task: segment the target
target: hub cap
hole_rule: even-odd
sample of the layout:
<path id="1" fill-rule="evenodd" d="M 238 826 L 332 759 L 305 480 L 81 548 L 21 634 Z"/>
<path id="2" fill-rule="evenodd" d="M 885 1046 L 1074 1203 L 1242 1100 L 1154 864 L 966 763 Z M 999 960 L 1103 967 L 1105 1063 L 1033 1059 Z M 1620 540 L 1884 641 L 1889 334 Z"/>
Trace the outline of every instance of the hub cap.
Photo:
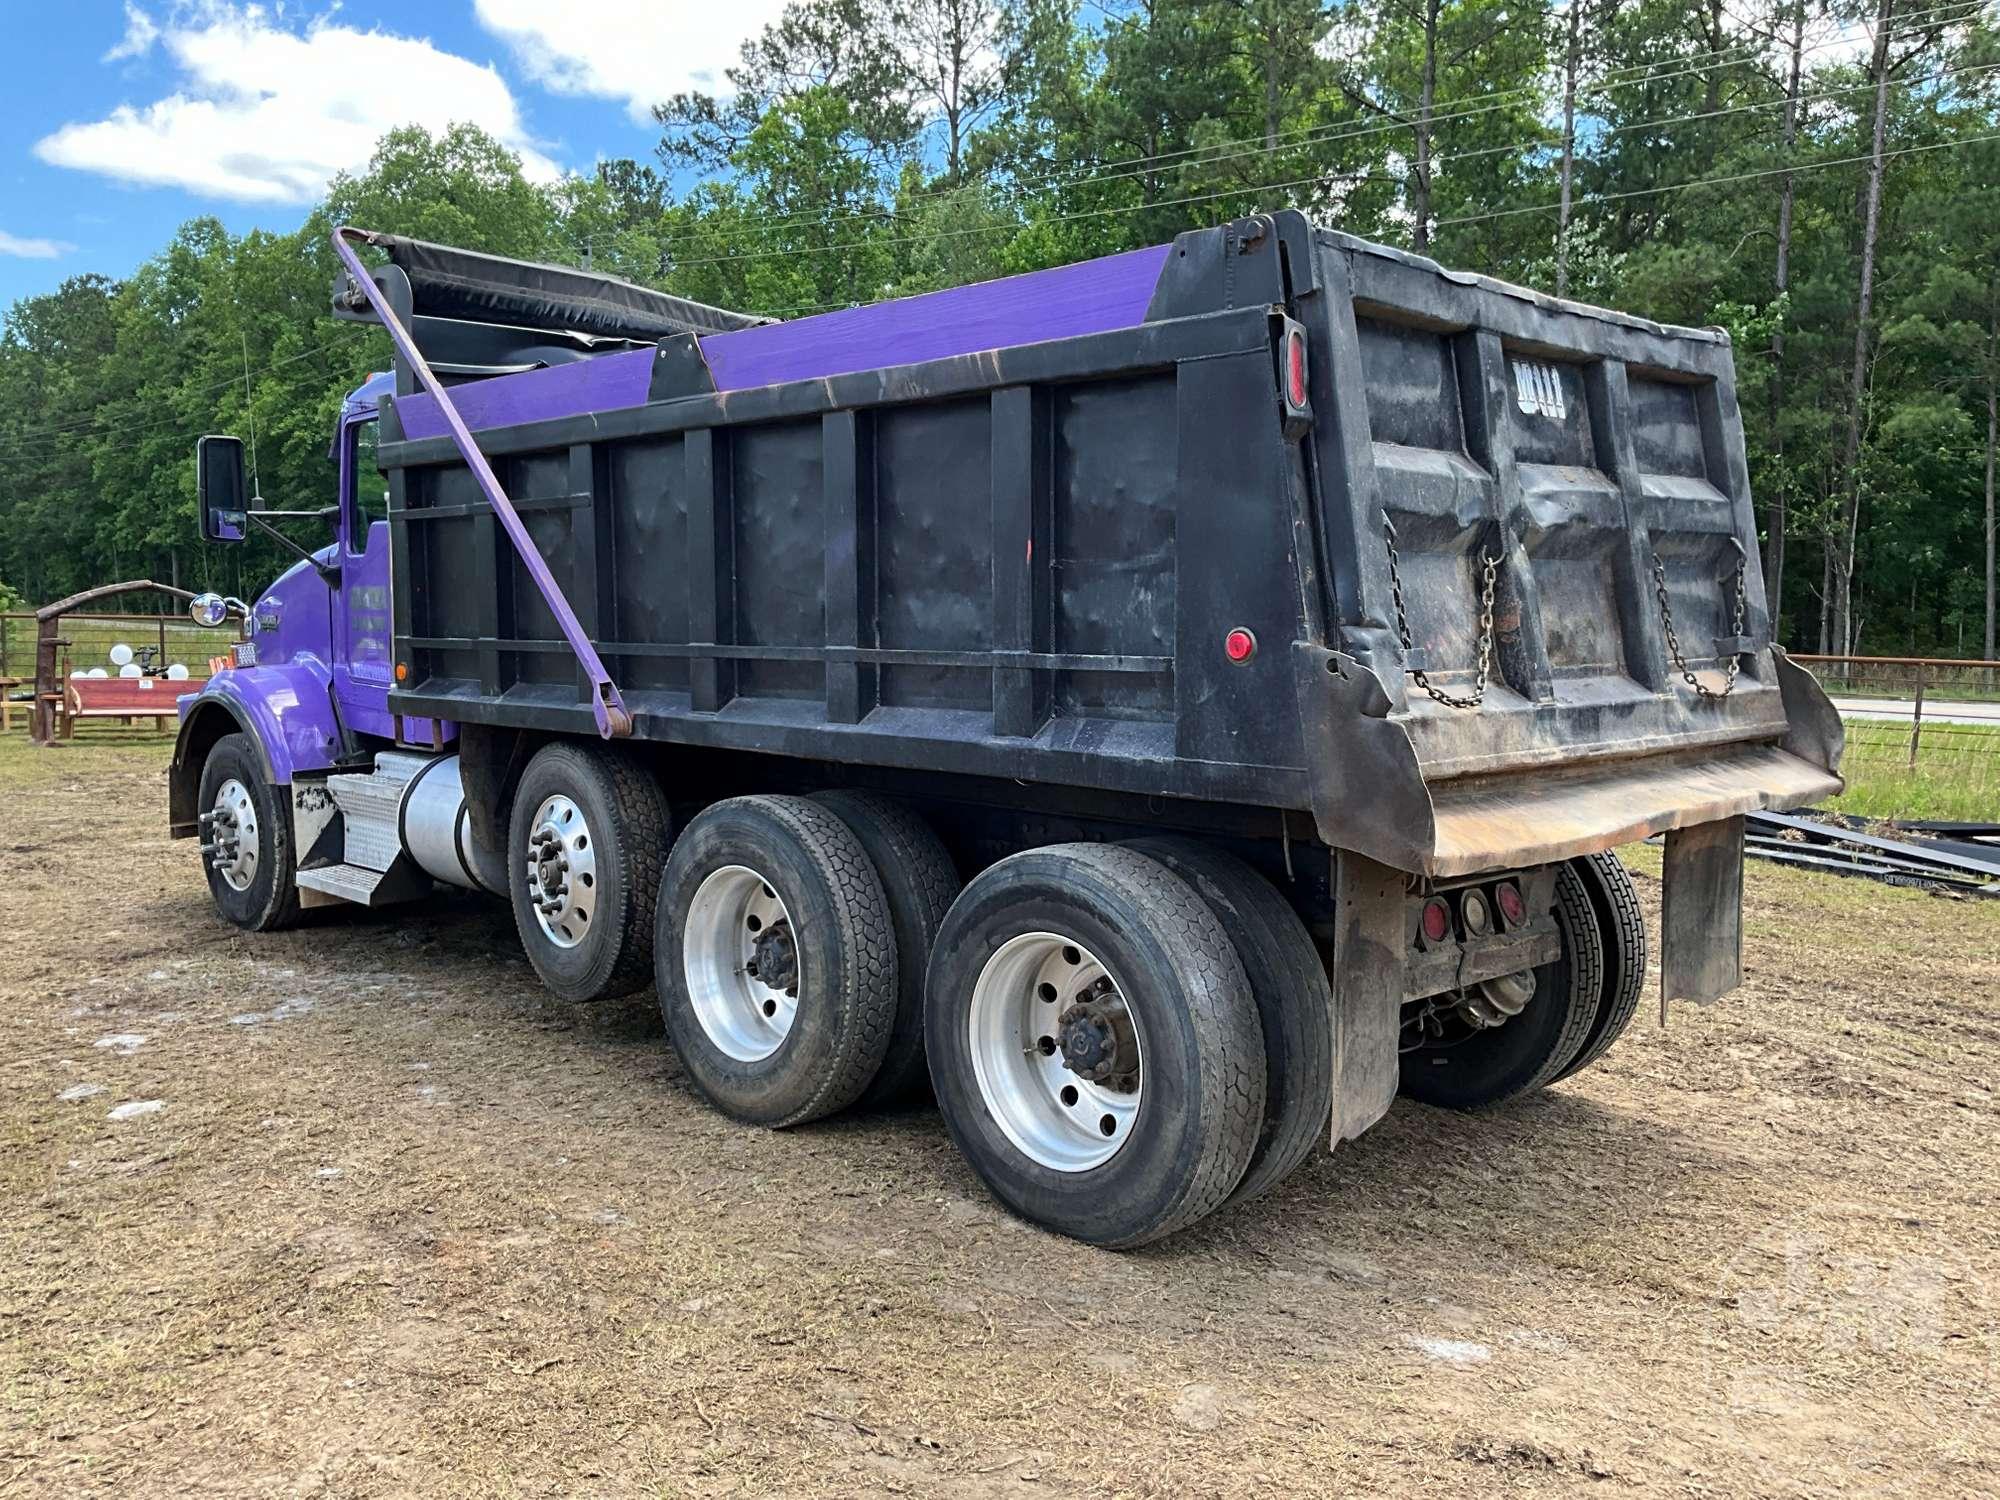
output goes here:
<path id="1" fill-rule="evenodd" d="M 724 1054 L 740 1062 L 759 1062 L 775 1053 L 787 1038 L 796 1016 L 802 980 L 801 961 L 789 913 L 773 887 L 759 872 L 739 864 L 714 870 L 698 887 L 689 905 L 684 930 L 684 976 L 696 1018 L 710 1041 Z"/>
<path id="2" fill-rule="evenodd" d="M 207 851 L 212 867 L 231 889 L 239 892 L 247 889 L 255 877 L 259 862 L 260 846 L 256 809 L 247 787 L 237 779 L 230 778 L 217 789 L 209 820 Z"/>
<path id="3" fill-rule="evenodd" d="M 574 948 L 588 935 L 596 902 L 595 841 L 581 809 L 567 796 L 554 795 L 545 800 L 535 816 L 525 852 L 527 891 L 538 925 L 549 941 L 559 948 Z"/>
<path id="4" fill-rule="evenodd" d="M 1087 1171 L 1108 1162 L 1123 1147 L 1135 1123 L 1143 1095 L 1142 1051 L 1136 1022 L 1114 977 L 1094 955 L 1064 935 L 1035 931 L 1008 940 L 986 963 L 974 985 L 968 1026 L 975 1077 L 988 1112 L 1007 1138 L 1036 1164 L 1062 1173 Z"/>

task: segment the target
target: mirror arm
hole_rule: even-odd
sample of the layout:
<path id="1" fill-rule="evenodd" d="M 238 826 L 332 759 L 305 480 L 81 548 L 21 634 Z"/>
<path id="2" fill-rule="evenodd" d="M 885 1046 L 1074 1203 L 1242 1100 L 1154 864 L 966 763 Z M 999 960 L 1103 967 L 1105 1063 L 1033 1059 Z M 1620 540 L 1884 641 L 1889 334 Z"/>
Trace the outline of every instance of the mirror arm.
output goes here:
<path id="1" fill-rule="evenodd" d="M 308 562 L 326 583 L 337 584 L 341 576 L 339 565 L 322 562 L 311 552 L 271 524 L 269 518 L 306 518 L 321 519 L 338 515 L 338 507 L 328 507 L 319 510 L 294 512 L 246 510 L 245 516 L 261 530 L 288 549 L 300 559 Z"/>

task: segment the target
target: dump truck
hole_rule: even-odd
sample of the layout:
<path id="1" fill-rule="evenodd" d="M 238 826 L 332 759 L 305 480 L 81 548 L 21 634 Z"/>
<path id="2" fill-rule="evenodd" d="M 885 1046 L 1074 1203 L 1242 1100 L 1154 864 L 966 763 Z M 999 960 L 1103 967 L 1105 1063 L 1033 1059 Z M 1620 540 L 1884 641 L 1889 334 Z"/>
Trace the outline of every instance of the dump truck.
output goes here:
<path id="1" fill-rule="evenodd" d="M 600 275 L 342 228 L 335 312 L 387 331 L 393 366 L 348 396 L 333 437 L 332 533 L 252 602 L 203 595 L 194 617 L 247 632 L 182 714 L 169 788 L 172 833 L 197 839 L 215 909 L 240 929 L 281 929 L 317 908 L 378 907 L 461 886 L 507 901 L 534 973 L 575 1003 L 654 989 L 687 1086 L 738 1121 L 781 1128 L 930 1091 L 961 1154 L 1008 1209 L 1082 1242 L 1132 1247 L 1269 1192 L 1310 1156 L 1361 1135 L 1402 1095 L 1481 1110 L 1570 1076 L 1614 1045 L 1640 1007 L 1650 938 L 1616 846 L 1664 834 L 1659 1001 L 1716 1001 L 1741 980 L 1743 816 L 1837 793 L 1841 721 L 1771 637 L 1728 337 L 1560 300 L 1321 228 L 1289 210 L 1190 231 L 1165 246 L 785 322 L 736 314 Z M 232 543 L 275 517 L 247 494 L 240 443 L 211 435 L 196 453 L 201 536 Z"/>

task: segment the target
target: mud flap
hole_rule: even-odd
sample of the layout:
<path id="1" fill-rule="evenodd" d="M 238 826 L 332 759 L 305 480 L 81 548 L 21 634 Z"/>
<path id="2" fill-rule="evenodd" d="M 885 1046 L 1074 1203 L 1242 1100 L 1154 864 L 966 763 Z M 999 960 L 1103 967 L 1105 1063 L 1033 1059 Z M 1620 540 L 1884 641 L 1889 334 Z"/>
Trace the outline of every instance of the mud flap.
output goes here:
<path id="1" fill-rule="evenodd" d="M 1334 1087 L 1331 1146 L 1357 1137 L 1387 1114 L 1398 1090 L 1400 1069 L 1400 1011 L 1404 991 L 1405 877 L 1400 871 L 1347 850 L 1337 853 L 1336 903 L 1337 935 L 1330 973 L 1333 995 Z"/>
<path id="2" fill-rule="evenodd" d="M 1742 907 L 1745 821 L 1742 815 L 1668 831 L 1665 842 L 1661 962 L 1661 1018 L 1664 1025 L 1669 1002 L 1679 998 L 1705 1003 L 1729 993 L 1741 983 Z"/>

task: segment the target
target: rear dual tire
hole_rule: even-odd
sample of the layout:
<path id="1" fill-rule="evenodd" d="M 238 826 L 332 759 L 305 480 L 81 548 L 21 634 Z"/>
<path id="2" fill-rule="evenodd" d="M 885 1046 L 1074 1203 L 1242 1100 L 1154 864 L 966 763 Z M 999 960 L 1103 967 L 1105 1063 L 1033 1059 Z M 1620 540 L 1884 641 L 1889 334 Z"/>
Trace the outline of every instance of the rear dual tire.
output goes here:
<path id="1" fill-rule="evenodd" d="M 926 1043 L 940 1108 L 955 1145 L 998 1199 L 1025 1218 L 1086 1242 L 1114 1249 L 1140 1245 L 1176 1231 L 1220 1207 L 1245 1178 L 1265 1119 L 1264 1040 L 1249 981 L 1222 921 L 1192 886 L 1157 860 L 1134 850 L 1093 843 L 1038 848 L 1001 861 L 973 879 L 950 909 L 936 945 L 926 984 Z M 1107 1071 L 1094 1078 L 1067 1062 Z"/>
<path id="2" fill-rule="evenodd" d="M 936 833 L 913 810 L 889 797 L 867 792 L 841 790 L 818 793 L 811 799 L 838 817 L 863 847 L 880 879 L 895 942 L 897 963 L 897 1001 L 888 1044 L 880 1069 L 856 1103 L 860 1108 L 901 1106 L 929 1093 L 923 1019 L 925 974 L 944 918 L 961 887 L 953 861 Z"/>
<path id="3" fill-rule="evenodd" d="M 1191 839 L 1163 837 L 1135 840 L 1125 846 L 1159 861 L 1194 888 L 1227 929 L 1257 1008 L 1263 1040 L 1267 1083 L 1264 1117 L 1250 1163 L 1225 1206 L 1233 1207 L 1256 1199 L 1282 1183 L 1329 1139 L 1333 1076 L 1332 1020 L 1334 1001 L 1323 960 L 1299 916 L 1273 885 L 1249 865 L 1229 853 Z"/>
<path id="4" fill-rule="evenodd" d="M 1562 950 L 1556 959 L 1534 971 L 1535 991 L 1521 1012 L 1491 1030 L 1453 1033 L 1402 1054 L 1401 1092 L 1425 1102 L 1459 1110 L 1483 1109 L 1544 1087 L 1596 1061 L 1622 1035 L 1636 1013 L 1646 966 L 1647 938 L 1637 896 L 1628 873 L 1614 855 L 1605 853 L 1564 861 L 1557 869 L 1553 911 Z"/>
<path id="5" fill-rule="evenodd" d="M 1648 938 L 1637 890 L 1627 869 L 1614 853 L 1602 852 L 1573 861 L 1595 914 L 1604 952 L 1604 986 L 1593 1020 L 1578 1053 L 1556 1074 L 1557 1082 L 1596 1062 L 1622 1037 L 1634 1018 L 1643 992 L 1648 956 Z"/>
<path id="6" fill-rule="evenodd" d="M 883 882 L 862 842 L 836 813 L 808 798 L 750 795 L 712 805 L 690 822 L 673 849 L 661 884 L 655 942 L 657 987 L 667 1034 L 692 1084 L 716 1108 L 736 1119 L 772 1128 L 801 1124 L 847 1108 L 863 1096 L 889 1056 L 898 1013 L 898 950 Z"/>
<path id="7" fill-rule="evenodd" d="M 619 750 L 555 741 L 534 754 L 517 785 L 509 823 L 508 888 L 522 947 L 536 973 L 555 995 L 575 1003 L 622 997 L 642 989 L 652 979 L 655 902 L 672 827 L 666 797 L 648 767 Z"/>

